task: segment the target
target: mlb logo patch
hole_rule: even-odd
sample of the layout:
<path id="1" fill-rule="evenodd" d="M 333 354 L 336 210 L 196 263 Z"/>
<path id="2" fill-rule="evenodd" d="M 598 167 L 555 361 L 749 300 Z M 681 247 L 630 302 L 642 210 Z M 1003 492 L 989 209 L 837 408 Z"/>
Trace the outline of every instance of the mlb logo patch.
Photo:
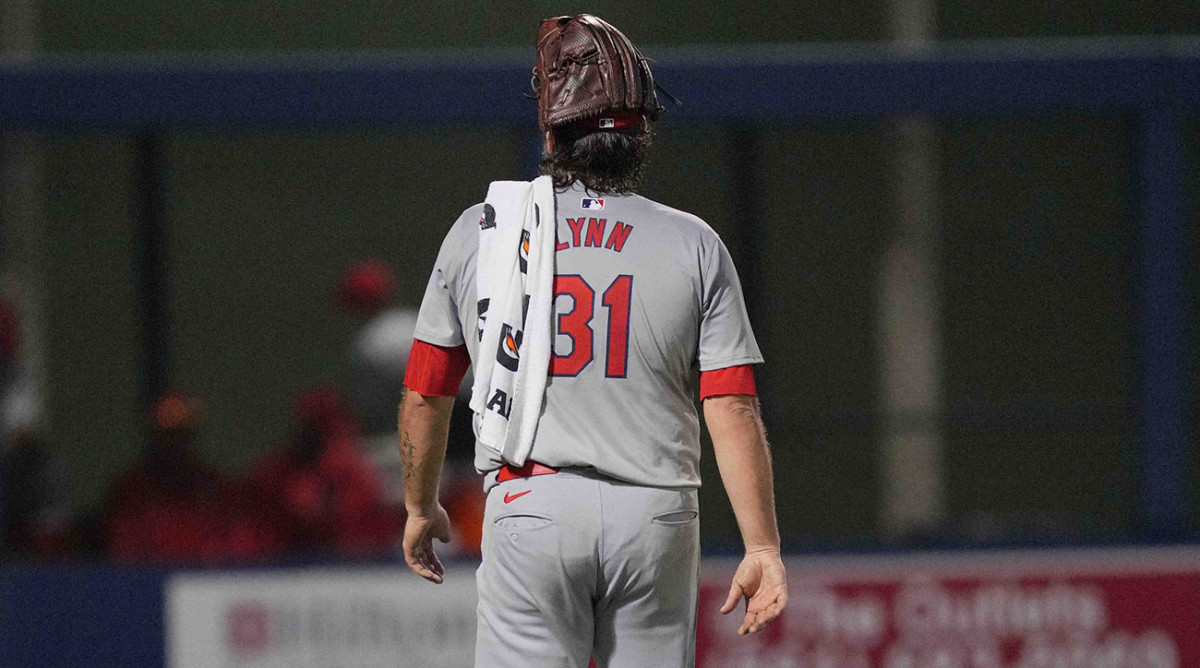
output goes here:
<path id="1" fill-rule="evenodd" d="M 598 127 L 601 129 L 611 129 L 616 127 L 616 123 L 614 118 L 600 118 L 599 120 Z"/>
<path id="2" fill-rule="evenodd" d="M 600 210 L 604 209 L 604 198 L 583 198 L 581 201 L 581 208 L 587 210 Z"/>

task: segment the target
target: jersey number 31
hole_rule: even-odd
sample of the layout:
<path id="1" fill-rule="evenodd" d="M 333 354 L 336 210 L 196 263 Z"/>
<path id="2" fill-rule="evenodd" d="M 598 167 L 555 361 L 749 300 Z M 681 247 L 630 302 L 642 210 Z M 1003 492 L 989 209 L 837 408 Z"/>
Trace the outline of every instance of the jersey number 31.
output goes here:
<path id="1" fill-rule="evenodd" d="M 594 315 L 596 291 L 580 275 L 560 275 L 554 277 L 554 293 L 556 300 L 560 296 L 569 296 L 572 302 L 569 310 L 559 310 L 557 316 L 557 333 L 572 340 L 571 352 L 562 356 L 555 350 L 549 366 L 549 375 L 554 376 L 576 376 L 591 363 L 593 357 L 594 333 L 591 323 Z M 628 355 L 628 337 L 633 275 L 619 275 L 603 293 L 601 305 L 609 310 L 608 320 L 605 370 L 606 378 L 626 378 Z"/>

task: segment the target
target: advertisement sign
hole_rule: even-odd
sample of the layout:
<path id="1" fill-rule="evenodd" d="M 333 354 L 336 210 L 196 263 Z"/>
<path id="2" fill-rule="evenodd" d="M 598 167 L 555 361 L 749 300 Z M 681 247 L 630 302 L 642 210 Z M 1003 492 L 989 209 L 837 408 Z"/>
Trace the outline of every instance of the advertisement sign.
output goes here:
<path id="1" fill-rule="evenodd" d="M 941 553 L 908 555 L 789 557 L 789 604 L 780 620 L 754 636 L 736 636 L 741 612 L 719 615 L 737 560 L 703 561 L 697 636 L 697 666 L 705 668 L 1200 668 L 1200 548 Z M 399 566 L 387 568 L 191 573 L 172 576 L 166 591 L 168 665 L 172 668 L 370 668 L 380 667 L 465 668 L 473 666 L 476 600 L 472 568 L 450 569 L 443 585 L 432 585 Z"/>
<path id="2" fill-rule="evenodd" d="M 716 612 L 726 596 L 735 561 L 722 568 L 707 562 L 700 597 L 697 665 L 706 668 L 1104 668 L 1182 668 L 1200 666 L 1200 551 L 1194 550 L 1087 550 L 895 557 L 794 559 L 789 561 L 789 605 L 781 619 L 755 636 L 736 637 L 737 613 L 724 618 Z"/>
<path id="3" fill-rule="evenodd" d="M 405 566 L 346 570 L 322 569 L 228 573 L 189 573 L 173 576 L 165 588 L 168 668 L 383 668 L 473 665 L 476 597 L 473 569 L 449 569 L 442 585 L 434 585 L 412 574 Z"/>

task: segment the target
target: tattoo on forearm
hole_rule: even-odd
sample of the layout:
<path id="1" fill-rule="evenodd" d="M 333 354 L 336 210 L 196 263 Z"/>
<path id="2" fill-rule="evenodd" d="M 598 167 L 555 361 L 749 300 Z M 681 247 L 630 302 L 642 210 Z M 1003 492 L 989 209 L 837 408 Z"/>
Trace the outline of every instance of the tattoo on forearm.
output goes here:
<path id="1" fill-rule="evenodd" d="M 739 420 L 753 423 L 758 432 L 767 451 L 768 458 L 770 458 L 770 453 L 765 426 L 762 420 L 761 405 L 755 396 L 748 401 L 734 406 L 731 411 L 733 416 Z"/>
<path id="2" fill-rule="evenodd" d="M 754 421 L 758 421 L 758 414 L 754 407 L 750 405 L 740 405 L 733 408 L 732 412 L 735 417 L 741 420 Z"/>
<path id="3" fill-rule="evenodd" d="M 407 432 L 402 429 L 400 445 L 403 478 L 406 482 L 415 476 L 414 465 L 414 446 Z"/>

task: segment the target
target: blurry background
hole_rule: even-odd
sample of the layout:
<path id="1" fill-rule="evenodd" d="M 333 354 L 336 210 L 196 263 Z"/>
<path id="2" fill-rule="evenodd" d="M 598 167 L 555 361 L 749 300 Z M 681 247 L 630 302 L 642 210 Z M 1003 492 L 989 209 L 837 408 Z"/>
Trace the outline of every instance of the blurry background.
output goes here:
<path id="1" fill-rule="evenodd" d="M 659 81 L 684 101 L 659 123 L 643 194 L 702 217 L 721 233 L 737 259 L 765 363 L 758 379 L 775 460 L 781 530 L 789 551 L 1196 541 L 1200 524 L 1200 275 L 1200 114 L 1193 89 L 1155 88 L 1155 99 L 1100 98 L 1108 75 L 1124 83 L 1175 72 L 1174 82 L 1200 83 L 1200 7 L 1189 0 L 995 3 L 982 0 L 820 0 L 789 2 L 403 3 L 0 0 L 0 141 L 3 145 L 2 276 L 14 344 L 5 368 L 13 424 L 38 437 L 58 473 L 56 508 L 79 526 L 76 548 L 56 552 L 90 560 L 108 558 L 111 490 L 148 447 L 154 399 L 171 389 L 203 402 L 203 423 L 193 434 L 196 457 L 222 477 L 238 480 L 297 433 L 296 396 L 315 387 L 351 392 L 351 344 L 365 321 L 338 304 L 338 286 L 357 261 L 375 257 L 394 273 L 394 306 L 416 308 L 443 234 L 461 210 L 482 199 L 489 180 L 531 178 L 536 158 L 535 104 L 520 100 L 539 19 L 588 10 L 612 21 L 659 64 Z M 173 122 L 142 101 L 114 110 L 84 108 L 111 86 L 160 85 L 175 67 L 204 84 L 262 67 L 285 81 L 294 65 L 303 98 L 265 102 L 262 108 L 296 108 L 276 124 L 235 108 Z M 404 74 L 448 60 L 463 67 L 419 80 L 475 87 L 491 68 L 504 71 L 503 85 L 456 96 L 479 105 L 472 111 L 419 109 L 387 120 L 321 106 L 320 99 L 339 96 L 337 72 L 398 77 L 380 90 L 404 89 Z M 705 458 L 704 543 L 710 553 L 737 550 L 740 542 L 711 458 Z M 1042 77 L 1022 99 L 963 103 L 988 97 L 974 74 L 1009 81 L 1025 73 Z M 905 64 L 933 72 L 932 88 L 893 105 L 886 82 L 905 77 Z M 794 65 L 799 77 L 778 88 L 773 80 L 704 80 L 705 65 L 748 78 Z M 861 89 L 796 91 L 796 82 L 854 82 L 859 71 Z M 387 472 L 387 456 L 360 442 L 365 457 Z M 739 106 L 720 95 L 725 88 L 754 93 Z M 79 109 L 63 102 L 80 80 Z"/>

